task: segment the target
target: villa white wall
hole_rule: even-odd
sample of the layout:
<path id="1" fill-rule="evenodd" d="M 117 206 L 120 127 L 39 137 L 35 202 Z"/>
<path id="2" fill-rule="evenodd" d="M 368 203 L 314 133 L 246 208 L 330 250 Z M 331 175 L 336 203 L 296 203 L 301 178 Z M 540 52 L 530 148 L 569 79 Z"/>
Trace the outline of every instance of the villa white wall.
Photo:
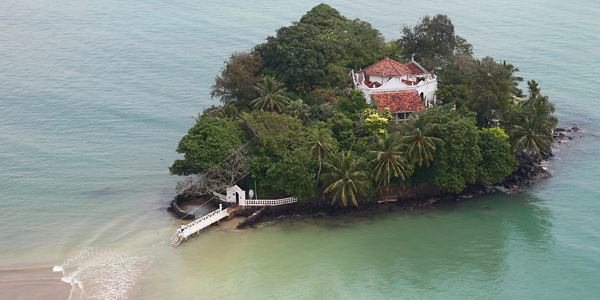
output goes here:
<path id="1" fill-rule="evenodd" d="M 417 86 L 417 91 L 419 94 L 419 96 L 422 92 L 427 102 L 428 107 L 429 106 L 433 106 L 434 105 L 436 100 L 437 82 L 436 80 L 430 80 L 432 81 L 425 82 L 421 82 L 421 84 Z"/>
<path id="2" fill-rule="evenodd" d="M 362 90 L 368 103 L 371 104 L 371 94 L 374 92 L 386 92 L 403 91 L 416 90 L 419 95 L 422 93 L 427 101 L 426 105 L 431 106 L 435 105 L 436 98 L 437 84 L 436 80 L 423 81 L 419 83 L 419 85 L 412 86 L 404 84 L 399 80 L 394 78 L 378 88 L 369 88 L 363 85 L 359 85 L 358 88 Z"/>
<path id="3" fill-rule="evenodd" d="M 399 78 L 402 79 L 408 79 L 408 75 L 405 75 L 401 77 L 394 77 L 390 76 L 384 77 L 372 75 L 369 75 L 369 80 L 372 82 L 378 82 L 383 85 L 387 83 L 389 81 L 393 79 Z"/>

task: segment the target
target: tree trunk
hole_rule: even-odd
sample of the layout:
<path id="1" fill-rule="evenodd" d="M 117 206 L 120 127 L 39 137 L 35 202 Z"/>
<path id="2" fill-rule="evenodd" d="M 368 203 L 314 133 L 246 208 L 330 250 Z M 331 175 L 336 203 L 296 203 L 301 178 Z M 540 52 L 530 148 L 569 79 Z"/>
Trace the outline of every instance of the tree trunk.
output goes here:
<path id="1" fill-rule="evenodd" d="M 317 187 L 319 180 L 321 169 L 322 164 L 321 163 L 321 158 L 320 155 L 318 159 L 319 161 L 319 168 L 316 181 L 315 186 L 316 187 Z"/>

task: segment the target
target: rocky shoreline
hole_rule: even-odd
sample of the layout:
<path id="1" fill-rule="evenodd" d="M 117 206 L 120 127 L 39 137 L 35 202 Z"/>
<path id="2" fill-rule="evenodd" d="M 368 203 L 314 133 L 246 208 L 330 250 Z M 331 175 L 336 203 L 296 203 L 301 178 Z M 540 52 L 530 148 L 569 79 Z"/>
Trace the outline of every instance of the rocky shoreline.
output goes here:
<path id="1" fill-rule="evenodd" d="M 369 201 L 358 207 L 341 207 L 324 202 L 320 203 L 296 203 L 278 207 L 250 208 L 239 208 L 235 210 L 235 216 L 246 218 L 237 225 L 237 229 L 253 227 L 266 221 L 293 216 L 300 217 L 309 217 L 316 218 L 343 215 L 369 216 L 398 210 L 433 209 L 442 205 L 447 205 L 478 196 L 497 192 L 512 193 L 519 192 L 535 183 L 538 179 L 552 177 L 550 173 L 542 167 L 542 162 L 554 157 L 552 153 L 543 153 L 542 158 L 524 157 L 517 157 L 519 164 L 518 170 L 504 179 L 503 183 L 493 186 L 470 185 L 460 194 L 438 194 L 432 189 L 422 187 L 418 188 L 405 188 L 389 195 L 378 201 Z M 208 196 L 198 197 L 179 195 L 171 203 L 170 209 L 179 219 L 193 219 L 194 214 L 185 211 L 185 206 L 191 204 L 202 205 L 209 201 L 219 201 Z M 577 125 L 565 128 L 555 128 L 553 147 L 580 136 L 581 131 Z M 218 203 L 214 202 L 216 208 Z"/>

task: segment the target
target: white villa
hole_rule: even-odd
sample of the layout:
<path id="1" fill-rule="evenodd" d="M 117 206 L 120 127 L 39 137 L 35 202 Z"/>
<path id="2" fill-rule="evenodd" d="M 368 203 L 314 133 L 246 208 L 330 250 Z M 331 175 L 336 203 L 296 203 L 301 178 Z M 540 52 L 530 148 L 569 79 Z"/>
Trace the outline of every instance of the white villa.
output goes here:
<path id="1" fill-rule="evenodd" d="M 351 74 L 353 79 L 354 87 L 363 91 L 368 103 L 376 101 L 378 108 L 389 107 L 394 115 L 404 120 L 411 113 L 417 113 L 436 104 L 437 79 L 435 75 L 425 69 L 413 60 L 405 64 L 402 64 L 386 57 L 386 58 L 359 71 L 352 71 Z"/>

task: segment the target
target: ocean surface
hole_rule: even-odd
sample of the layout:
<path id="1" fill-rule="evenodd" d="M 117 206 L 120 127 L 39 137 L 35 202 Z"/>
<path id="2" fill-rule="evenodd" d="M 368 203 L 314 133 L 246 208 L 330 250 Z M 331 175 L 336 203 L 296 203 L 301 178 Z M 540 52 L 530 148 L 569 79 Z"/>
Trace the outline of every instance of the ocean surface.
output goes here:
<path id="1" fill-rule="evenodd" d="M 399 212 L 364 218 L 341 217 L 332 219 L 284 219 L 250 230 L 234 231 L 235 219 L 210 229 L 174 250 L 168 246 L 169 238 L 181 222 L 165 211 L 179 177 L 168 174 L 168 166 L 180 156 L 175 152 L 178 141 L 194 123 L 193 115 L 218 102 L 209 97 L 210 87 L 231 52 L 246 50 L 299 18 L 319 1 L 239 1 L 5 0 L 0 2 L 0 299 L 28 298 L 10 293 L 9 285 L 25 285 L 37 290 L 51 279 L 21 275 L 52 270 L 72 287 L 69 299 L 548 299 L 598 299 L 600 295 L 600 54 L 600 4 L 596 1 L 513 1 L 381 1 L 337 0 L 327 2 L 347 17 L 368 21 L 389 40 L 399 38 L 402 24 L 415 25 L 424 14 L 446 13 L 453 21 L 457 33 L 473 44 L 476 57 L 489 56 L 515 64 L 525 80 L 536 79 L 554 104 L 563 128 L 577 124 L 583 132 L 555 149 L 555 157 L 545 165 L 554 175 L 517 194 L 493 194 L 426 211 Z"/>

